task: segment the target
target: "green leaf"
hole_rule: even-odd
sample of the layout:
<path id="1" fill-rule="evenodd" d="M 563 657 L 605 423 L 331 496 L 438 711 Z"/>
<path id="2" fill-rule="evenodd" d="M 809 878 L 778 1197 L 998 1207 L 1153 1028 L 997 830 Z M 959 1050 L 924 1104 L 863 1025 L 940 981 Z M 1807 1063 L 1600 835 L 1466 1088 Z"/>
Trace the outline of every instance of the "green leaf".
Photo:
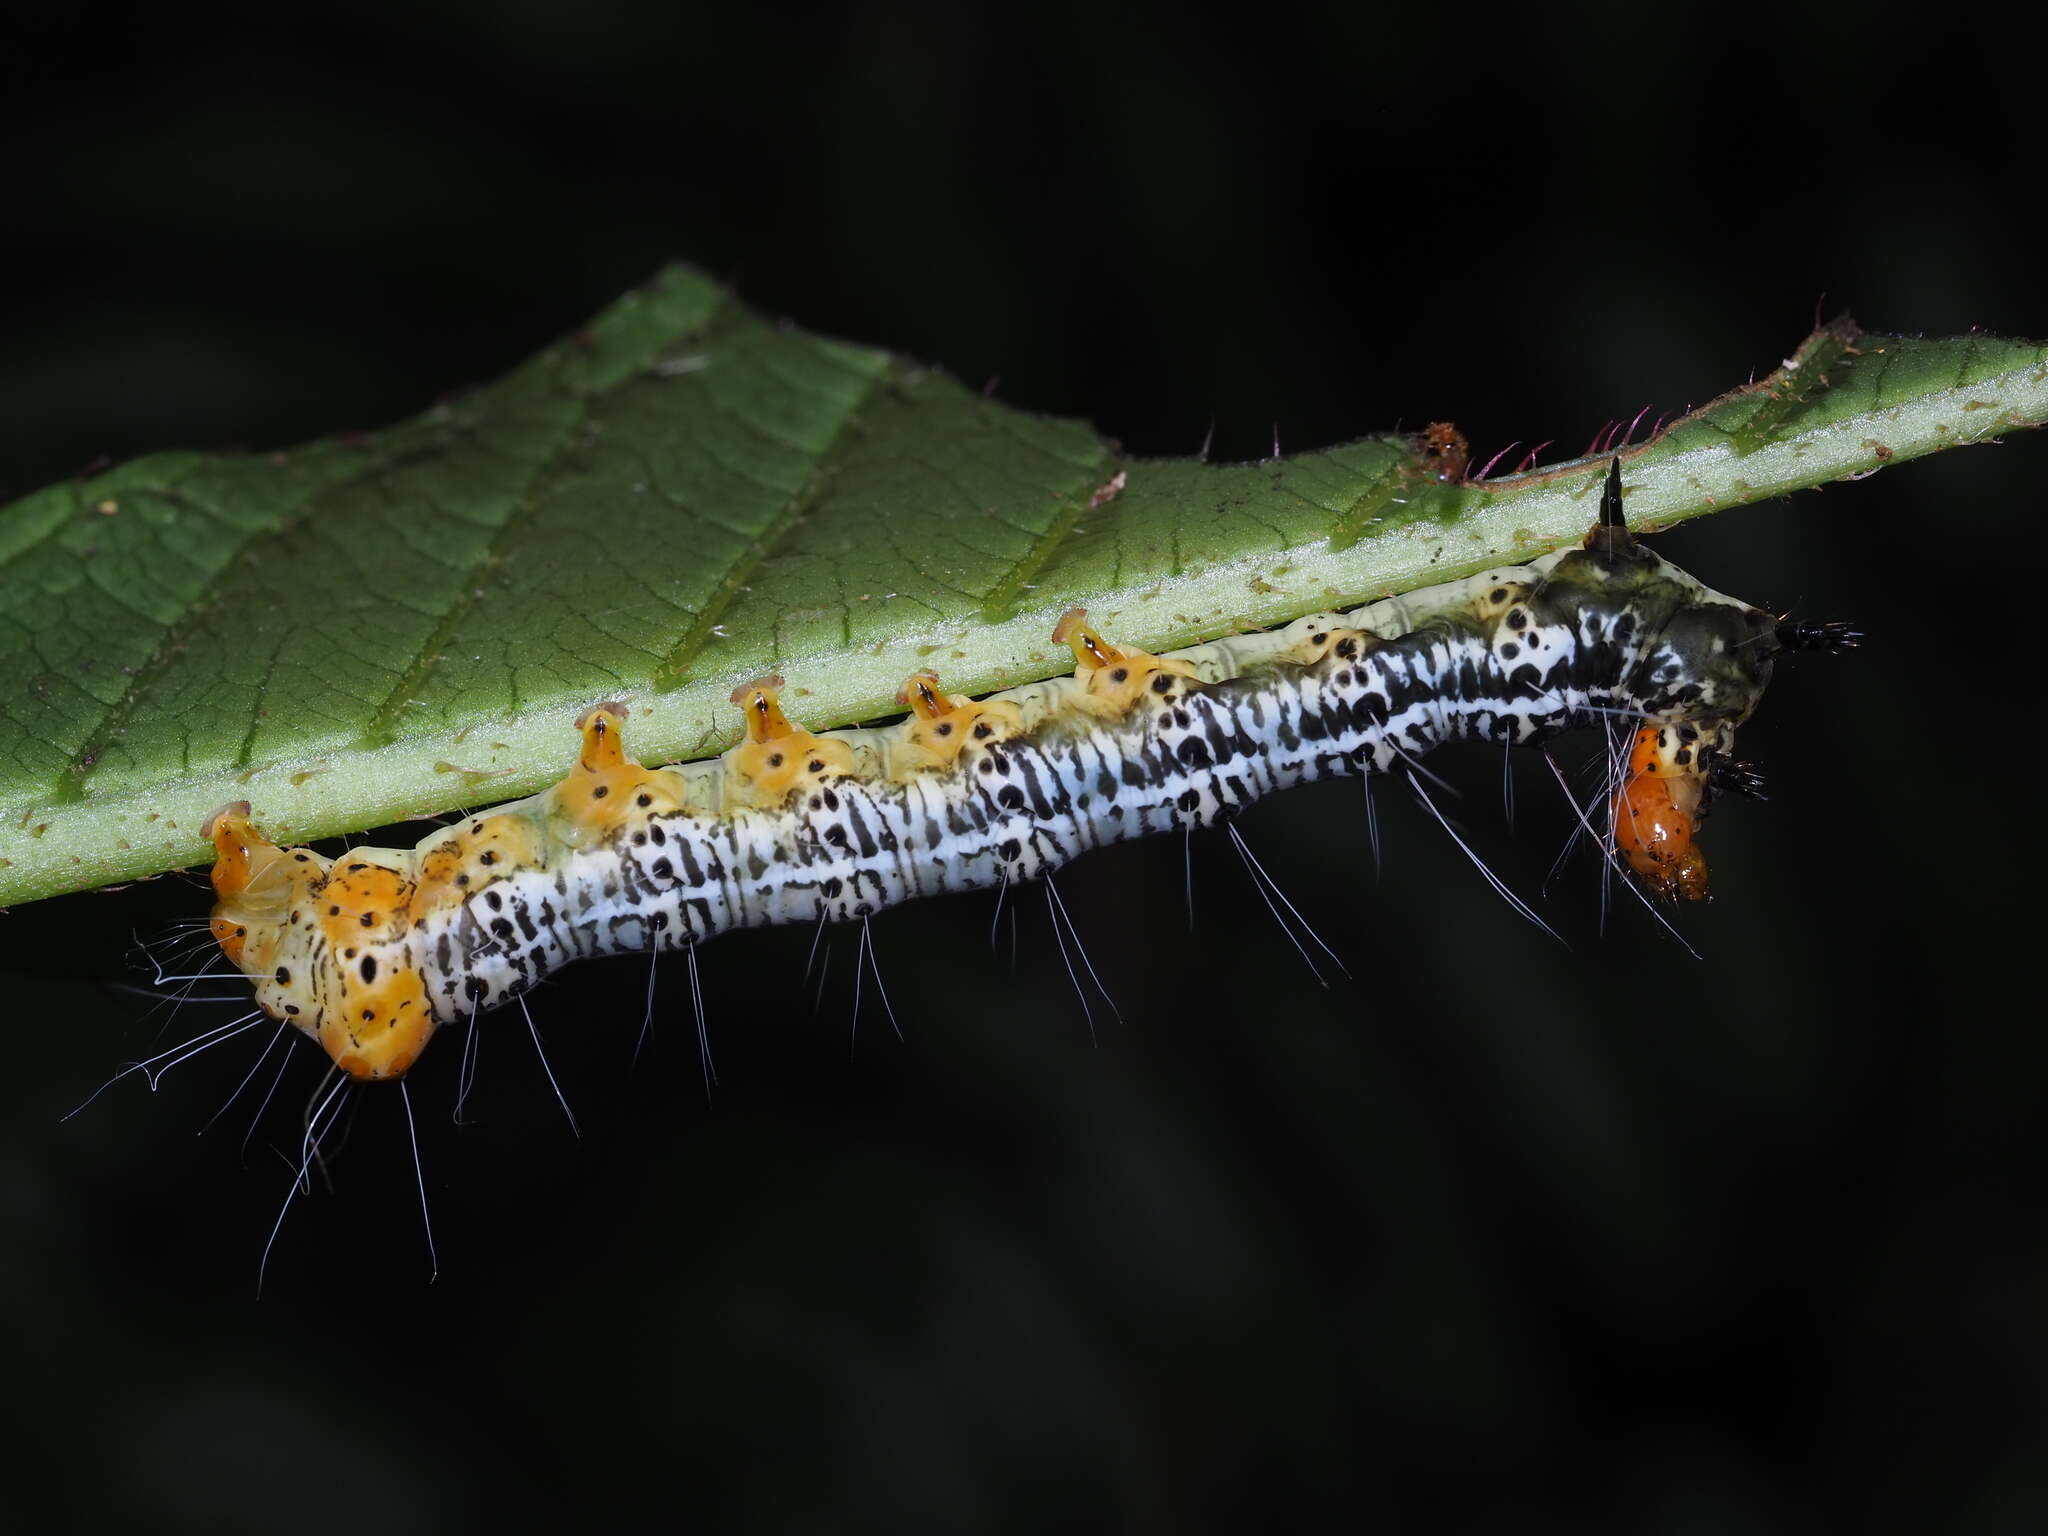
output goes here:
<path id="1" fill-rule="evenodd" d="M 980 397 L 932 367 L 769 323 L 695 272 L 675 267 L 496 384 L 385 431 L 246 458 L 168 452 L 36 493 L 0 511 L 0 902 L 21 901 L 202 861 L 199 824 L 224 802 L 245 798 L 272 835 L 297 840 L 518 796 L 559 777 L 576 743 L 569 722 L 592 701 L 619 697 L 634 706 L 629 747 L 649 762 L 713 754 L 738 733 L 729 690 L 770 670 L 786 674 L 795 715 L 818 729 L 888 714 L 903 677 L 928 666 L 953 690 L 980 693 L 1064 669 L 1049 633 L 1062 609 L 1082 604 L 1115 639 L 1159 650 L 1527 558 L 1581 536 L 1592 520 L 1602 464 L 1586 459 L 1469 484 L 1416 440 L 1386 435 L 1263 464 L 1132 459 L 1085 424 L 1030 415 Z M 1816 332 L 1781 370 L 1692 414 L 1625 458 L 1631 521 L 1650 528 L 2043 422 L 2048 412 L 2048 347 L 1980 336 L 1930 341 L 1861 335 L 1846 319 Z"/>

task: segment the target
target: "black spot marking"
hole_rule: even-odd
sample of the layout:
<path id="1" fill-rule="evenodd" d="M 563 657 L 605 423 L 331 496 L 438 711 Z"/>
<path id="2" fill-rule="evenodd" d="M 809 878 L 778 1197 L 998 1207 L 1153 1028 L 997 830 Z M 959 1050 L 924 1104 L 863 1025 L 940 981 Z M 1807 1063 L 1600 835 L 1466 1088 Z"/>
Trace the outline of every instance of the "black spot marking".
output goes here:
<path id="1" fill-rule="evenodd" d="M 378 973 L 378 963 L 375 956 L 364 956 L 361 961 L 359 969 L 362 980 L 366 983 L 373 983 Z"/>

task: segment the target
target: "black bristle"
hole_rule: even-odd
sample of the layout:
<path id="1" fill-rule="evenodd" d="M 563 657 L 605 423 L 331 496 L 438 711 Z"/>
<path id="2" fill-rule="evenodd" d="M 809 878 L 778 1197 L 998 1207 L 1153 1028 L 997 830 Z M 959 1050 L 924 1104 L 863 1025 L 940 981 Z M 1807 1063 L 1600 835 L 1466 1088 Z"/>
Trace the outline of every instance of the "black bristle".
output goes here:
<path id="1" fill-rule="evenodd" d="M 1775 629 L 1776 638 L 1781 646 L 1789 650 L 1834 651 L 1857 648 L 1865 636 L 1855 624 L 1845 621 L 1806 621 L 1784 616 L 1779 619 Z"/>

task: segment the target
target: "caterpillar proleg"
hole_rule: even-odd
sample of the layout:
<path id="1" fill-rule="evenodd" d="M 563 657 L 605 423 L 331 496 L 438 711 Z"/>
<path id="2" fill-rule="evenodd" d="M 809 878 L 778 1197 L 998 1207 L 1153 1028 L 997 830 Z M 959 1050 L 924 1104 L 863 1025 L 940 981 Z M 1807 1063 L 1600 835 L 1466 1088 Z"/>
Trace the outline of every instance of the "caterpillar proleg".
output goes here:
<path id="1" fill-rule="evenodd" d="M 1693 830 L 1714 795 L 1755 781 L 1731 756 L 1735 730 L 1757 705 L 1780 650 L 1812 643 L 1820 632 L 1715 592 L 1642 546 L 1623 525 L 1618 461 L 1585 546 L 1269 631 L 1158 656 L 1112 643 L 1070 611 L 1053 636 L 1073 649 L 1074 674 L 978 700 L 947 694 L 930 671 L 907 679 L 898 724 L 814 734 L 785 715 L 777 676 L 736 689 L 748 736 L 718 759 L 650 771 L 626 755 L 627 702 L 602 701 L 577 721 L 582 746 L 569 775 L 546 791 L 444 827 L 410 850 L 357 848 L 334 860 L 265 840 L 243 802 L 221 809 L 206 827 L 217 851 L 212 931 L 230 962 L 253 979 L 260 1007 L 318 1041 L 336 1065 L 358 1079 L 403 1078 L 438 1028 L 520 995 L 570 960 L 625 951 L 686 948 L 730 927 L 859 919 L 911 897 L 1046 878 L 1089 847 L 1225 822 L 1262 795 L 1308 780 L 1401 768 L 1453 738 L 1534 745 L 1572 728 L 1623 720 L 1635 728 L 1626 771 L 1611 805 L 1616 855 L 1659 897 L 1698 900 L 1708 880 Z"/>

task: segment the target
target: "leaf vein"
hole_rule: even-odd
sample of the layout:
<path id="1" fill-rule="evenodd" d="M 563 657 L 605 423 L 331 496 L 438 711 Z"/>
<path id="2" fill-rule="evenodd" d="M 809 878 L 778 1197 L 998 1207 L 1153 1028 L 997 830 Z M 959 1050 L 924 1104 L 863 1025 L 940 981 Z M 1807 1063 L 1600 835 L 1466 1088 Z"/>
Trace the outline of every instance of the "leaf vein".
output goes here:
<path id="1" fill-rule="evenodd" d="M 696 619 L 655 670 L 654 685 L 661 692 L 680 684 L 751 577 L 794 535 L 828 491 L 836 465 L 855 441 L 866 408 L 891 381 L 898 366 L 893 360 L 887 368 L 866 378 L 863 390 L 848 406 L 832 435 L 815 456 L 810 474 L 763 529 L 732 561 L 723 577 L 697 612 Z M 842 625 L 850 621 L 842 589 Z"/>
<path id="2" fill-rule="evenodd" d="M 176 616 L 164 625 L 150 656 L 134 670 L 129 683 L 116 700 L 105 706 L 79 751 L 67 779 L 54 786 L 57 799 L 82 796 L 87 781 L 154 685 L 168 672 L 171 663 L 212 608 L 216 597 L 214 580 L 259 546 L 286 533 L 313 496 L 334 486 L 311 489 L 275 517 L 245 530 L 211 569 L 208 581 L 197 587 Z M 197 510 L 215 521 L 225 521 L 219 513 L 180 489 L 174 481 L 152 489 L 155 494 Z M 361 480 L 355 475 L 343 484 Z"/>
<path id="3" fill-rule="evenodd" d="M 1058 550 L 1070 538 L 1083 517 L 1091 511 L 1095 488 L 1112 479 L 1126 461 L 1121 454 L 1111 453 L 1106 442 L 1102 446 L 1108 458 L 1089 474 L 1091 484 L 1067 497 L 1046 530 L 991 585 L 982 603 L 984 618 L 994 622 L 1009 616 L 1034 580 L 1050 564 Z"/>
<path id="4" fill-rule="evenodd" d="M 610 390 L 574 393 L 577 410 L 567 419 L 547 452 L 536 462 L 521 491 L 456 590 L 455 598 L 411 660 L 399 672 L 398 681 L 376 708 L 362 734 L 365 744 L 380 743 L 399 733 L 397 726 L 407 707 L 432 674 L 443 651 L 483 599 L 485 574 L 500 562 L 539 504 L 544 486 L 590 422 L 596 405 Z M 701 324 L 698 334 L 713 332 L 728 303 L 723 298 Z M 513 695 L 512 713 L 516 714 L 519 694 L 515 669 L 508 669 L 508 683 Z M 677 338 L 665 337 L 647 349 L 650 355 L 673 344 Z"/>

